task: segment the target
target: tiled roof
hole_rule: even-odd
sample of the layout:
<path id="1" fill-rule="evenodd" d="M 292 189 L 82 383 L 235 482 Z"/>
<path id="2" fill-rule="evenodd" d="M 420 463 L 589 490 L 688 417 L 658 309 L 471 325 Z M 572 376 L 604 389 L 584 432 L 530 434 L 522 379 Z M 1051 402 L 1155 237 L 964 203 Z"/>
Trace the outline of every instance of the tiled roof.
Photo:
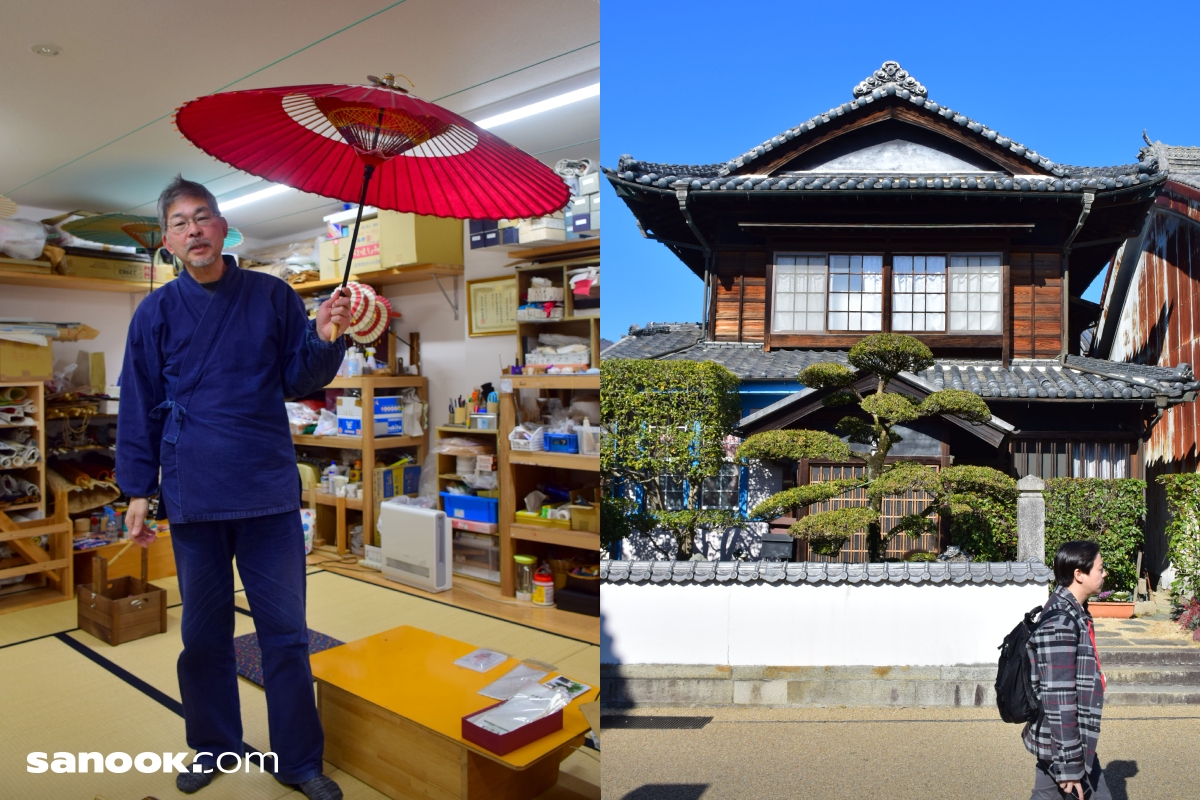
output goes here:
<path id="1" fill-rule="evenodd" d="M 626 358 L 649 359 L 659 358 L 676 351 L 696 344 L 702 337 L 701 328 L 698 323 L 651 323 L 645 327 L 631 326 L 628 334 L 601 352 L 601 359 Z"/>
<path id="2" fill-rule="evenodd" d="M 1142 159 L 1156 158 L 1161 165 L 1165 161 L 1165 169 L 1170 179 L 1200 190 L 1200 147 L 1178 146 L 1165 145 L 1160 142 L 1155 142 L 1142 149 Z"/>
<path id="3" fill-rule="evenodd" d="M 1032 562 L 996 562 L 992 563 L 956 562 L 891 562 L 867 564 L 711 561 L 614 561 L 601 561 L 601 579 L 610 583 L 680 583 L 684 582 L 703 583 L 821 583 L 840 584 L 872 583 L 954 584 L 977 583 L 1033 583 L 1045 585 L 1053 581 L 1053 571 L 1044 564 Z"/>
<path id="4" fill-rule="evenodd" d="M 1026 398 L 1108 400 L 1143 400 L 1161 396 L 1178 399 L 1188 392 L 1200 390 L 1190 365 L 1181 364 L 1173 368 L 1124 363 L 1067 355 L 1065 365 L 1056 360 L 1013 360 L 1006 369 L 999 360 L 977 359 L 941 359 L 917 375 L 938 390 L 946 388 L 965 389 L 987 399 Z M 811 364 L 824 362 L 847 363 L 845 350 L 798 350 L 780 349 L 764 352 L 761 344 L 696 341 L 698 326 L 694 329 L 692 345 L 671 326 L 641 328 L 637 337 L 626 337 L 605 352 L 604 358 L 662 358 L 666 360 L 714 361 L 723 365 L 744 380 L 795 380 L 798 373 Z"/>
<path id="5" fill-rule="evenodd" d="M 854 88 L 855 98 L 797 125 L 723 164 L 685 165 L 644 162 L 623 154 L 616 170 L 605 169 L 610 178 L 661 188 L 688 188 L 701 191 L 736 190 L 778 191 L 791 190 L 953 189 L 958 190 L 1078 192 L 1084 190 L 1100 191 L 1148 183 L 1159 176 L 1156 159 L 1146 159 L 1136 164 L 1108 167 L 1084 167 L 1059 164 L 962 114 L 929 100 L 924 88 L 895 62 L 886 62 L 881 69 Z M 810 174 L 769 177 L 765 175 L 730 175 L 777 148 L 833 120 L 866 107 L 886 97 L 897 97 L 937 114 L 984 139 L 1052 174 L 1009 177 L 975 173 L 899 176 L 892 174 Z"/>

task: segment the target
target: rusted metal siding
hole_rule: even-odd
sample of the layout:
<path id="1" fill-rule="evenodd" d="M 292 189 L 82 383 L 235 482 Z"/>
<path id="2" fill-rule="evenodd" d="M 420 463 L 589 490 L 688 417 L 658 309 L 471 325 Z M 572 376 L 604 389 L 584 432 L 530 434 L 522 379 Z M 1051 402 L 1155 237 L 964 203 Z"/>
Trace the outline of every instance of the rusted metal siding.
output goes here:
<path id="1" fill-rule="evenodd" d="M 1200 368 L 1200 202 L 1175 195 L 1159 197 L 1150 219 L 1132 286 L 1123 309 L 1110 359 L 1163 366 L 1187 363 Z M 1187 471 L 1195 471 L 1200 427 L 1200 411 L 1194 402 L 1171 407 L 1156 425 L 1146 446 L 1145 457 L 1147 463 L 1176 464 Z M 1196 218 L 1194 222 L 1178 211 L 1185 199 Z"/>
<path id="2" fill-rule="evenodd" d="M 1120 259 L 1138 256 L 1138 263 L 1119 320 L 1109 359 L 1170 367 L 1184 362 L 1200 368 L 1200 194 L 1168 185 L 1150 214 L 1140 254 L 1120 253 Z M 1146 564 L 1152 573 L 1162 572 L 1167 563 L 1165 527 L 1168 515 L 1163 488 L 1154 481 L 1159 475 L 1197 472 L 1198 468 L 1198 438 L 1200 434 L 1200 407 L 1194 402 L 1171 406 L 1155 425 L 1144 447 L 1145 476 L 1147 484 Z"/>

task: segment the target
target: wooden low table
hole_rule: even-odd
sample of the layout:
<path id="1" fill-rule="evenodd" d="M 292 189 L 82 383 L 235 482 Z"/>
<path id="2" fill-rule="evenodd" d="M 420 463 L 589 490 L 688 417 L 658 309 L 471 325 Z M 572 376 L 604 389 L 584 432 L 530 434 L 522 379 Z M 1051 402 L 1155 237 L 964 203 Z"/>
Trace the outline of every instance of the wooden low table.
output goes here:
<path id="1" fill-rule="evenodd" d="M 557 783 L 560 762 L 570 754 L 572 746 L 581 745 L 589 726 L 579 707 L 599 695 L 596 686 L 564 708 L 562 729 L 501 757 L 461 738 L 461 718 L 497 702 L 477 692 L 516 666 L 514 658 L 483 674 L 452 664 L 477 647 L 406 625 L 314 655 L 311 659 L 325 739 L 324 759 L 392 798 L 529 800 Z"/>

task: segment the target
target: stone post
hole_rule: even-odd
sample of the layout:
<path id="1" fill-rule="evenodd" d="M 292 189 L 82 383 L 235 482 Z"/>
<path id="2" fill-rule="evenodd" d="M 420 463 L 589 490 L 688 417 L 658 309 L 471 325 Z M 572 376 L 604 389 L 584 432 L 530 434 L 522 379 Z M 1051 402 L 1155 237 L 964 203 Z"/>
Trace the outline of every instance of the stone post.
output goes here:
<path id="1" fill-rule="evenodd" d="M 1033 475 L 1028 475 L 1017 482 L 1019 494 L 1017 504 L 1018 542 L 1017 561 L 1045 563 L 1045 503 L 1043 495 L 1045 484 L 1043 480 Z"/>

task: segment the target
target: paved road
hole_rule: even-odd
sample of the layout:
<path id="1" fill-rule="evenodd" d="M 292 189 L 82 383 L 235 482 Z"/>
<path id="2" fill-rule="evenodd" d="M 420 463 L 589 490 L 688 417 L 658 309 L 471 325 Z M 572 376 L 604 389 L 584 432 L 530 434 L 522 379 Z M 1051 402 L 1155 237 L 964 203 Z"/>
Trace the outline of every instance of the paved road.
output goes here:
<path id="1" fill-rule="evenodd" d="M 727 709 L 670 708 L 618 712 L 641 716 L 713 716 L 712 722 L 697 730 L 640 730 L 611 728 L 603 730 L 602 795 L 613 800 L 719 800 L 751 798 L 834 798 L 838 800 L 972 798 L 1028 798 L 1033 778 L 1033 758 L 1021 745 L 1018 726 L 1002 723 L 992 709 L 839 708 Z M 1196 756 L 1200 734 L 1200 706 L 1110 708 L 1104 716 L 1099 751 L 1114 800 L 1180 800 L 1200 797 L 1200 772 Z"/>

